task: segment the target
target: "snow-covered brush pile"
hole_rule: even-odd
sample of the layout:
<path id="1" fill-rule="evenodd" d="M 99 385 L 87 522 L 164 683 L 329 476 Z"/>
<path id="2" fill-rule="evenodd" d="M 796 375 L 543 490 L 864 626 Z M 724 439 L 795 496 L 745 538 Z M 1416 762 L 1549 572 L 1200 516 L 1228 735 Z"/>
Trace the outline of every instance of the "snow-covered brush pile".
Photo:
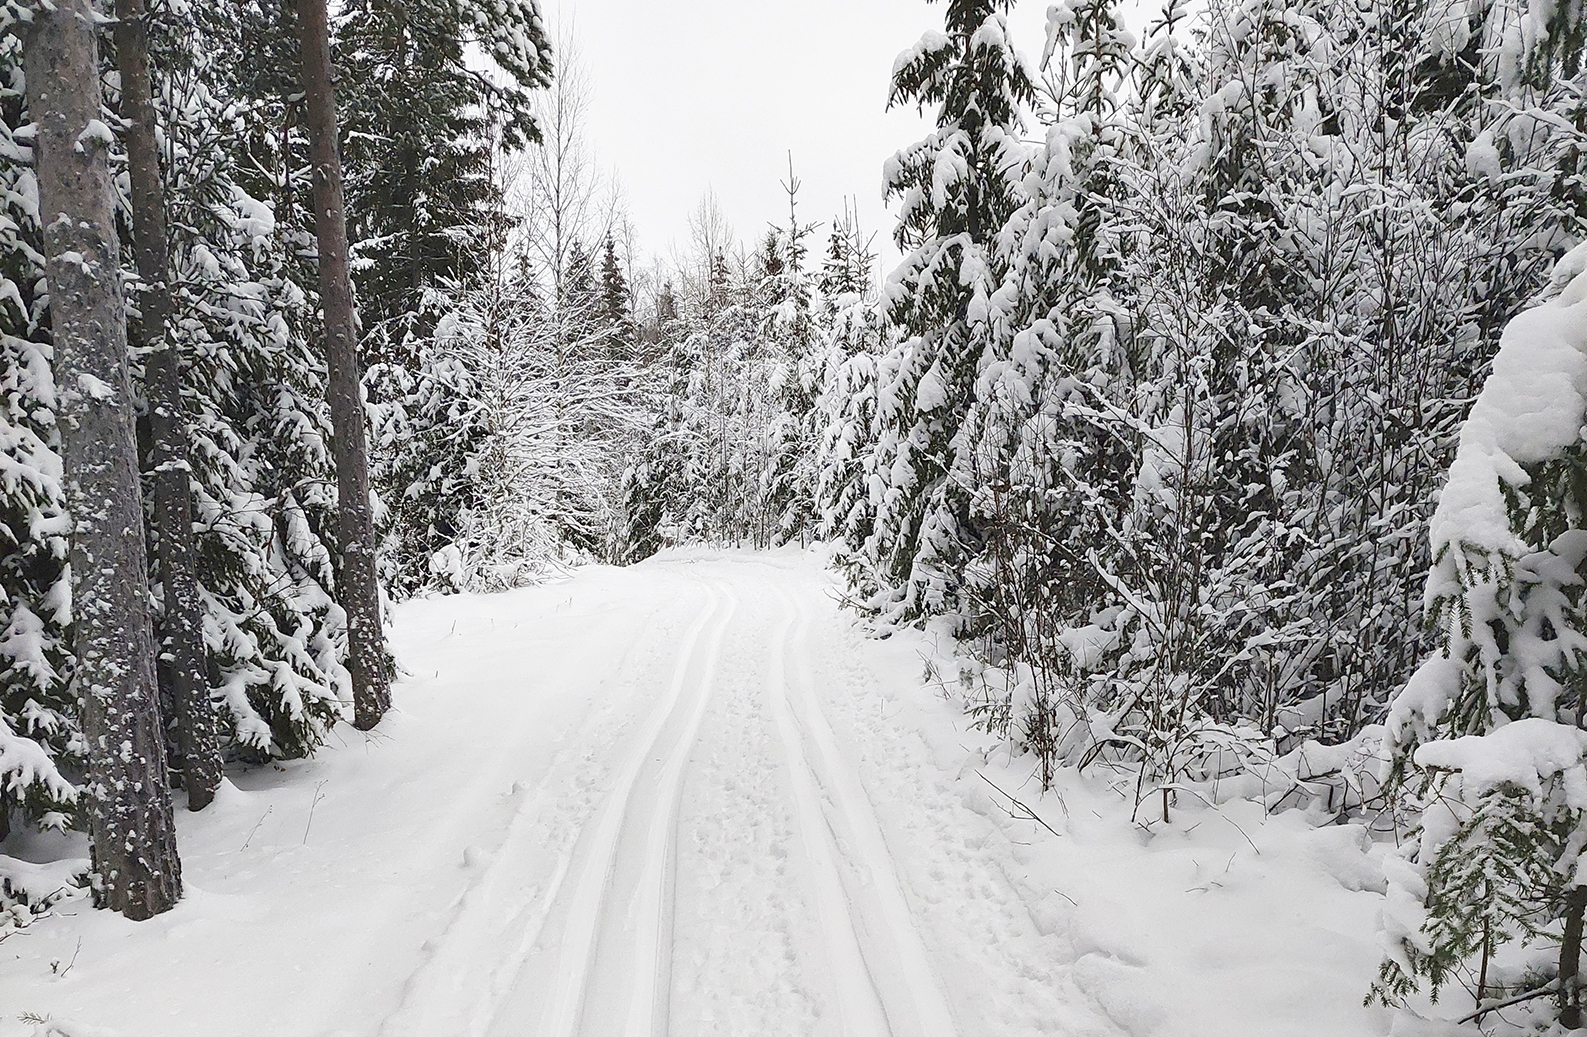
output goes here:
<path id="1" fill-rule="evenodd" d="M 0 941 L 7 939 L 53 912 L 60 904 L 88 897 L 88 881 L 89 861 L 85 859 L 67 859 L 44 864 L 34 864 L 0 855 Z"/>
<path id="2" fill-rule="evenodd" d="M 1007 737 L 1036 756 L 1050 785 L 1059 766 L 1106 770 L 1128 778 L 1138 816 L 1164 815 L 1185 796 L 1210 806 L 1245 799 L 1272 811 L 1301 808 L 1339 819 L 1389 805 L 1384 786 L 1391 762 L 1385 727 L 1369 724 L 1345 742 L 1325 742 L 1307 734 L 1315 729 L 1301 708 L 1283 711 L 1280 722 L 1265 730 L 1249 720 L 1219 721 L 1182 696 L 1183 713 L 1151 708 L 1151 699 L 1141 694 L 1124 697 L 1112 710 L 1090 708 L 1080 692 L 1086 682 L 1061 665 L 1008 661 L 996 667 L 974 658 L 960 658 L 957 695 L 980 729 Z"/>

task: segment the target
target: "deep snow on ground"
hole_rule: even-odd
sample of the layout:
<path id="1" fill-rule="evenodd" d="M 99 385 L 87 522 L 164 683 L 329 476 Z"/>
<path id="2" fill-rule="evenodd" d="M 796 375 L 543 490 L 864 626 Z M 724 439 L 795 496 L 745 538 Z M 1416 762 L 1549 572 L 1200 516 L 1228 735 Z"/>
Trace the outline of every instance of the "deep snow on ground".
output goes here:
<path id="1" fill-rule="evenodd" d="M 73 902 L 0 943 L 0 1037 L 33 1033 L 24 1013 L 124 1037 L 571 1037 L 578 1035 L 739 1035 L 1182 1037 L 1336 1037 L 1388 1031 L 1388 1014 L 1359 1007 L 1376 968 L 1381 869 L 1354 826 L 1316 827 L 1299 813 L 1265 816 L 1255 805 L 1177 805 L 1168 823 L 1133 824 L 1129 791 L 1105 774 L 1063 775 L 1058 792 L 1038 797 L 1027 764 L 969 727 L 957 705 L 922 678 L 937 649 L 917 633 L 870 640 L 835 603 L 836 588 L 815 554 L 674 552 L 629 569 L 587 568 L 565 582 L 498 595 L 427 599 L 399 607 L 393 633 L 405 670 L 394 713 L 369 737 L 348 729 L 316 759 L 239 772 L 212 809 L 180 818 L 187 896 L 176 911 L 139 924 Z M 84 854 L 80 841 L 14 836 L 3 851 L 33 861 Z"/>

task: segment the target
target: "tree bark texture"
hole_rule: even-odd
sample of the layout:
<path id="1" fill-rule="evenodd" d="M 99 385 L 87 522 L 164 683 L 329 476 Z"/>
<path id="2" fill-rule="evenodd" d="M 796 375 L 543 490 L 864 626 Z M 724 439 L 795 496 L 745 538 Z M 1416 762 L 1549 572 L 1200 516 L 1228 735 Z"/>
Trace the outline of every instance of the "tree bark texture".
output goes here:
<path id="1" fill-rule="evenodd" d="M 333 424 L 333 453 L 337 470 L 340 546 L 337 589 L 348 620 L 349 668 L 352 679 L 356 728 L 368 730 L 377 724 L 391 704 L 377 576 L 363 405 L 347 238 L 326 0 L 298 0 L 296 7 L 311 156 L 320 287 L 329 378 L 328 400 Z"/>
<path id="2" fill-rule="evenodd" d="M 1581 986 L 1579 978 L 1584 916 L 1587 912 L 1587 885 L 1570 888 L 1566 896 L 1563 933 L 1559 959 L 1559 994 L 1560 1024 L 1567 1029 L 1576 1029 L 1582 1026 Z"/>
<path id="3" fill-rule="evenodd" d="M 75 679 L 90 763 L 85 792 L 95 876 L 95 902 L 140 920 L 172 908 L 182 891 L 156 683 L 142 510 L 113 196 L 107 154 L 113 137 L 102 119 L 95 12 L 89 0 L 55 0 L 52 10 L 36 9 L 24 43 L 29 114 L 38 128 L 35 148 L 63 452 L 66 502 L 71 516 L 72 634 L 77 663 Z"/>
<path id="4" fill-rule="evenodd" d="M 164 191 L 156 141 L 144 0 L 116 0 L 116 51 L 121 80 L 123 117 L 129 122 L 126 138 L 131 193 L 134 252 L 143 289 L 140 295 L 140 330 L 143 343 L 150 347 L 145 366 L 153 465 L 154 561 L 164 600 L 163 646 L 176 714 L 177 740 L 182 756 L 182 778 L 190 809 L 199 810 L 211 803 L 222 777 L 217 716 L 210 695 L 201 603 L 196 574 L 198 553 L 193 528 L 192 486 L 186 418 L 183 405 L 180 356 L 169 336 L 172 296 Z"/>

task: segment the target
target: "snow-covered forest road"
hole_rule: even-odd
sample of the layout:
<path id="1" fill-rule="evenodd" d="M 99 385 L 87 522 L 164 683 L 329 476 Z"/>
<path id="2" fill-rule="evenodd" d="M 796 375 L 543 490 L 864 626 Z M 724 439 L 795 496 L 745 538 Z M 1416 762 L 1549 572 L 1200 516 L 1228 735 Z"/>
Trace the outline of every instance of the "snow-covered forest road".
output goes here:
<path id="1" fill-rule="evenodd" d="M 405 671 L 395 710 L 367 740 L 349 728 L 319 757 L 235 772 L 213 810 L 181 816 L 187 896 L 174 912 L 137 924 L 75 904 L 0 943 L 0 1037 L 33 1033 L 21 1014 L 83 1023 L 118 1037 L 573 1037 L 837 1035 L 911 1037 L 1339 1035 L 1370 1032 L 1377 1015 L 1357 1007 L 1376 962 L 1373 875 L 1345 827 L 1314 829 L 1297 816 L 1185 810 L 1153 834 L 1130 824 L 1124 798 L 1104 780 L 1071 783 L 1059 798 L 1016 787 L 1030 768 L 969 728 L 957 704 L 920 684 L 931 643 L 916 633 L 870 640 L 837 604 L 837 585 L 813 554 L 672 553 L 626 569 L 590 567 L 564 582 L 498 595 L 419 599 L 398 608 L 394 633 Z M 1021 816 L 977 771 L 1037 808 L 1052 832 Z M 36 838 L 26 855 L 44 861 L 72 848 Z"/>
<path id="2" fill-rule="evenodd" d="M 937 1037 L 1007 1031 L 972 994 L 1009 977 L 987 977 L 969 984 L 950 925 L 935 929 L 913 906 L 944 899 L 943 890 L 924 897 L 892 849 L 906 835 L 889 829 L 906 819 L 944 837 L 909 860 L 931 872 L 976 880 L 955 899 L 957 911 L 977 900 L 999 927 L 1033 925 L 1025 912 L 1003 913 L 1020 899 L 995 870 L 971 868 L 947 832 L 932 827 L 930 795 L 873 798 L 857 772 L 851 711 L 874 685 L 826 579 L 802 557 L 674 558 L 643 567 L 640 594 L 633 573 L 606 573 L 611 597 L 587 586 L 546 619 L 551 627 L 590 624 L 578 639 L 579 683 L 599 696 L 545 753 L 505 753 L 500 774 L 480 792 L 518 783 L 509 823 L 480 849 L 479 866 L 410 979 L 384 1033 L 481 1033 L 494 1035 L 831 1034 Z"/>

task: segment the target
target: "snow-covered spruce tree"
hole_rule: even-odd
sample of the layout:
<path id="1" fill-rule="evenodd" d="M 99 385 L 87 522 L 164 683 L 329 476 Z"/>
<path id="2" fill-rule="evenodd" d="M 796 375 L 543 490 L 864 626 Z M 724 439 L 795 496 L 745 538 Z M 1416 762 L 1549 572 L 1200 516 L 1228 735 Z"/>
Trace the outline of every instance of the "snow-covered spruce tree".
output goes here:
<path id="1" fill-rule="evenodd" d="M 1428 618 L 1439 645 L 1394 701 L 1388 721 L 1399 767 L 1421 809 L 1419 837 L 1392 861 L 1390 898 L 1383 916 L 1389 947 L 1374 994 L 1398 1002 L 1425 981 L 1434 993 L 1468 966 L 1479 973 L 1474 997 L 1512 990 L 1526 978 L 1527 956 L 1497 956 L 1511 940 L 1557 945 L 1559 1018 L 1568 1028 L 1580 1025 L 1580 944 L 1587 885 L 1582 882 L 1580 855 L 1587 838 L 1587 739 L 1577 723 L 1587 669 L 1587 625 L 1581 571 L 1587 558 L 1582 435 L 1587 416 L 1587 247 L 1579 247 L 1560 263 L 1552 299 L 1517 316 L 1506 328 L 1489 376 L 1461 432 L 1458 452 L 1428 531 L 1435 562 L 1427 581 Z"/>
<path id="2" fill-rule="evenodd" d="M 463 516 L 480 501 L 475 464 L 482 434 L 473 374 L 435 338 L 432 327 L 422 339 L 409 339 L 419 354 L 414 362 L 389 361 L 373 364 L 364 376 L 371 426 L 372 479 L 380 489 L 383 506 L 381 572 L 386 588 L 403 598 L 426 589 L 457 589 L 454 580 L 434 567 L 451 572 L 448 550 L 458 542 Z M 469 289 L 448 285 L 437 292 L 440 323 L 454 318 Z"/>
<path id="3" fill-rule="evenodd" d="M 121 260 L 108 155 L 115 138 L 103 121 L 97 38 L 99 17 L 90 0 L 70 0 L 23 11 L 28 111 L 35 125 L 38 204 L 44 227 L 44 253 L 61 427 L 65 506 L 71 520 L 74 675 L 88 757 L 86 808 L 92 848 L 95 902 L 137 920 L 168 911 L 182 895 L 182 883 L 166 769 L 149 601 L 131 381 L 127 361 L 126 310 L 121 288 Z M 6 8 L 6 22 L 19 12 Z"/>
<path id="4" fill-rule="evenodd" d="M 833 221 L 828 248 L 819 276 L 823 338 L 820 365 L 820 393 L 815 406 L 815 430 L 817 438 L 815 502 L 817 510 L 816 535 L 839 546 L 835 562 L 865 595 L 874 593 L 861 553 L 874 528 L 874 509 L 869 486 L 875 473 L 876 407 L 879 361 L 893 343 L 884 309 L 875 290 L 873 275 L 876 258 L 852 211 L 846 205 L 843 216 Z"/>
<path id="5" fill-rule="evenodd" d="M 43 258 L 32 141 L 13 134 L 28 123 L 21 34 L 0 31 L 0 237 L 0 453 L 4 460 L 0 491 L 0 687 L 0 837 L 10 830 L 13 811 L 20 807 L 22 821 L 60 827 L 68 823 L 76 791 L 69 778 L 82 772 L 85 750 L 69 685 L 73 660 L 67 633 L 71 598 L 66 563 L 70 526 L 65 516 L 52 349 L 44 307 Z"/>
<path id="6" fill-rule="evenodd" d="M 459 514 L 477 496 L 468 465 L 478 445 L 464 416 L 470 411 L 466 374 L 442 356 L 433 339 L 434 327 L 492 276 L 492 255 L 502 248 L 509 220 L 499 169 L 500 155 L 538 140 L 533 100 L 550 79 L 551 50 L 535 3 L 485 4 L 469 0 L 423 0 L 415 5 L 363 0 L 342 7 L 335 30 L 337 53 L 347 86 L 341 98 L 349 216 L 365 356 L 371 362 L 364 380 L 375 424 L 371 457 L 373 481 L 386 506 L 381 570 L 389 588 L 404 594 L 434 583 L 430 560 L 455 541 Z M 465 58 L 473 41 L 483 41 L 500 75 L 481 75 Z"/>
<path id="7" fill-rule="evenodd" d="M 489 254 L 499 243 L 505 205 L 493 162 L 494 149 L 515 150 L 539 139 L 532 108 L 536 92 L 550 82 L 551 54 L 537 4 L 520 0 L 507 4 L 461 0 L 358 0 L 341 5 L 335 29 L 337 62 L 344 84 L 341 98 L 343 159 L 348 171 L 346 189 L 365 354 L 373 360 L 412 363 L 424 337 L 439 315 L 433 293 L 444 284 L 472 285 L 488 276 Z M 469 65 L 464 51 L 479 40 L 505 75 L 483 75 Z"/>
<path id="8" fill-rule="evenodd" d="M 237 182 L 258 169 L 247 160 L 257 124 L 271 101 L 246 96 L 247 55 L 230 49 L 244 39 L 249 12 L 230 4 L 162 2 L 152 8 L 151 42 L 156 52 L 156 106 L 165 143 L 175 296 L 174 337 L 183 362 L 199 540 L 199 575 L 210 673 L 232 745 L 252 755 L 303 756 L 321 745 L 349 690 L 344 613 L 334 598 L 335 501 L 328 415 L 323 402 L 325 370 L 307 340 L 307 296 L 294 279 L 304 272 L 296 250 L 305 240 Z"/>
<path id="9" fill-rule="evenodd" d="M 817 287 L 821 300 L 821 311 L 828 320 L 848 297 L 873 293 L 876 287 L 875 272 L 877 257 L 873 247 L 875 234 L 867 236 L 860 225 L 855 210 L 846 199 L 843 213 L 832 220 L 826 249 L 817 278 Z"/>
<path id="10" fill-rule="evenodd" d="M 977 552 L 982 534 L 970 523 L 970 488 L 953 478 L 959 456 L 972 449 L 959 435 L 980 365 L 994 335 L 992 299 L 1000 280 L 992 242 L 1020 200 L 1018 181 L 1025 151 L 1018 138 L 1022 107 L 1032 99 L 1033 87 L 1007 36 L 1004 0 L 949 0 L 944 33 L 930 32 L 895 61 L 890 103 L 937 107 L 935 132 L 887 161 L 886 194 L 900 199 L 900 221 L 894 237 L 906 256 L 885 287 L 890 317 L 906 334 L 878 392 L 877 518 L 868 553 L 888 600 L 880 606 L 889 614 L 905 619 L 960 609 L 959 574 L 965 558 Z"/>
<path id="11" fill-rule="evenodd" d="M 595 311 L 595 318 L 605 329 L 606 351 L 611 361 L 638 366 L 639 359 L 640 335 L 630 296 L 630 288 L 618 255 L 614 235 L 608 232 L 604 240 L 599 277 L 599 296 Z"/>
<path id="12" fill-rule="evenodd" d="M 1132 335 L 1112 285 L 1120 264 L 1120 167 L 1129 120 L 1119 97 L 1127 91 L 1133 43 L 1108 0 L 1083 0 L 1050 8 L 1038 117 L 1049 127 L 1045 142 L 1033 151 L 1023 169 L 1022 199 L 1000 232 L 997 265 L 1003 279 L 990 304 L 997 316 L 993 343 L 982 363 L 961 436 L 969 448 L 957 456 L 953 480 L 971 489 L 970 515 L 985 535 L 964 564 L 966 614 L 997 660 L 1009 665 L 1020 701 L 994 713 L 1016 719 L 1024 742 L 1040 755 L 1045 783 L 1058 749 L 1056 702 L 1068 652 L 1057 637 L 1064 627 L 1088 625 L 1101 600 L 1113 596 L 1103 562 L 1127 466 L 1121 463 L 1120 430 L 1109 427 L 1110 400 L 1130 390 Z"/>
<path id="13" fill-rule="evenodd" d="M 766 316 L 760 333 L 767 353 L 762 362 L 769 366 L 774 413 L 768 429 L 768 459 L 759 491 L 764 501 L 765 516 L 755 541 L 765 547 L 809 538 L 815 518 L 816 452 L 818 437 L 816 403 L 820 373 L 816 347 L 818 332 L 813 285 L 806 269 L 809 251 L 806 241 L 818 225 L 799 222 L 796 197 L 801 183 L 794 173 L 790 156 L 789 179 L 782 184 L 789 203 L 788 223 L 768 240 L 768 262 L 763 264 Z"/>
<path id="14" fill-rule="evenodd" d="M 178 313 L 175 325 L 190 413 L 205 624 L 215 688 L 235 744 L 254 754 L 304 755 L 320 745 L 348 695 L 346 614 L 336 599 L 336 506 L 324 364 L 310 344 L 308 315 L 315 295 L 299 286 L 314 280 L 309 184 L 297 78 L 297 45 L 291 20 L 278 4 L 163 1 L 153 5 L 156 100 L 164 134 Z"/>

